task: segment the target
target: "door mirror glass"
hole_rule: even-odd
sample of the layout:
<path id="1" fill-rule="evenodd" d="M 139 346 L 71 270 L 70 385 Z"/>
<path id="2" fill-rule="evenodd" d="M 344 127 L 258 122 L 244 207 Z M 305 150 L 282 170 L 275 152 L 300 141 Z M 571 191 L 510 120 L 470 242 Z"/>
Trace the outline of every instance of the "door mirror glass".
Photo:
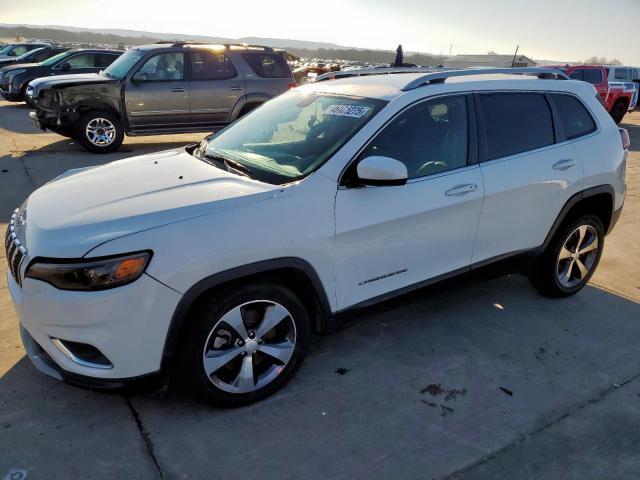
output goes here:
<path id="1" fill-rule="evenodd" d="M 143 82 L 147 81 L 148 77 L 147 73 L 139 71 L 132 77 L 132 81 L 135 82 Z"/>
<path id="2" fill-rule="evenodd" d="M 408 175 L 407 168 L 405 164 L 391 157 L 379 156 L 371 156 L 365 158 L 358 163 L 357 168 L 357 176 L 361 184 L 368 185 L 384 186 L 397 185 L 402 185 L 406 183 Z"/>
<path id="3" fill-rule="evenodd" d="M 71 69 L 71 67 L 70 63 L 66 62 L 65 62 L 60 65 L 60 69 L 64 71 L 67 71 Z"/>

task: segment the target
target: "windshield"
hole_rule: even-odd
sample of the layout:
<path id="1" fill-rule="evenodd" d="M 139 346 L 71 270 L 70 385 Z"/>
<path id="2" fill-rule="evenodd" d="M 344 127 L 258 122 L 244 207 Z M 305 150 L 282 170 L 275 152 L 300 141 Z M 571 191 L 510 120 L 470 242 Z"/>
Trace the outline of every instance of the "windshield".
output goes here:
<path id="1" fill-rule="evenodd" d="M 359 97 L 292 91 L 268 102 L 208 140 L 208 145 L 203 144 L 200 152 L 211 158 L 227 159 L 241 165 L 257 178 L 272 183 L 287 183 L 301 178 L 315 171 L 380 110 L 385 105 L 385 101 Z"/>
<path id="2" fill-rule="evenodd" d="M 133 49 L 127 51 L 119 57 L 107 68 L 103 72 L 104 75 L 115 79 L 122 79 L 129 71 L 145 54 L 139 50 Z"/>
<path id="3" fill-rule="evenodd" d="M 11 44 L 7 45 L 3 46 L 5 47 L 0 48 L 0 54 L 5 54 L 14 46 Z"/>
<path id="4" fill-rule="evenodd" d="M 67 51 L 58 54 L 40 63 L 40 65 L 46 66 L 50 66 L 55 64 L 68 56 L 72 53 L 74 52 L 71 51 Z"/>

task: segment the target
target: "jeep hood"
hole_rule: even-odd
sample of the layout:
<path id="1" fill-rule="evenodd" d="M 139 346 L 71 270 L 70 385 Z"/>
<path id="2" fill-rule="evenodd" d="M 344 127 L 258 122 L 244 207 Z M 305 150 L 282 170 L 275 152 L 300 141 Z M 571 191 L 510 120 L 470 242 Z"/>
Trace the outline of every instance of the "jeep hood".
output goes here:
<path id="1" fill-rule="evenodd" d="M 31 256 L 67 258 L 81 257 L 101 243 L 144 230 L 257 202 L 266 200 L 276 195 L 284 187 L 263 183 L 225 171 L 195 158 L 182 148 L 118 161 L 102 166 L 69 171 L 35 191 L 28 199 L 27 210 L 26 245 Z"/>

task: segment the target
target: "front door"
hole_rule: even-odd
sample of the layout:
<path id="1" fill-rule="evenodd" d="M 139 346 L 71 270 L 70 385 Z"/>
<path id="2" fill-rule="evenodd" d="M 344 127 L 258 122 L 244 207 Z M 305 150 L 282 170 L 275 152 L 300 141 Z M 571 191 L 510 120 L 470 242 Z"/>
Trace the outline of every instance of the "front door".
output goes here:
<path id="1" fill-rule="evenodd" d="M 459 95 L 435 98 L 410 107 L 389 123 L 368 145 L 355 162 L 374 154 L 391 157 L 406 163 L 409 181 L 403 186 L 357 187 L 340 186 L 336 198 L 336 291 L 338 308 L 343 309 L 441 275 L 467 268 L 470 264 L 484 189 L 480 169 L 475 162 L 475 129 L 469 127 L 472 104 L 470 97 Z"/>
<path id="2" fill-rule="evenodd" d="M 190 53 L 191 62 L 190 99 L 191 123 L 204 125 L 228 123 L 233 109 L 240 98 L 246 94 L 245 81 L 235 68 L 231 60 L 224 53 L 215 51 L 201 51 L 195 50 Z"/>
<path id="3" fill-rule="evenodd" d="M 190 120 L 189 87 L 188 82 L 185 78 L 184 69 L 185 54 L 181 52 L 167 52 L 155 55 L 149 58 L 133 76 L 127 80 L 125 91 L 125 103 L 129 124 L 134 128 L 145 128 L 178 127 L 182 125 L 188 125 Z"/>

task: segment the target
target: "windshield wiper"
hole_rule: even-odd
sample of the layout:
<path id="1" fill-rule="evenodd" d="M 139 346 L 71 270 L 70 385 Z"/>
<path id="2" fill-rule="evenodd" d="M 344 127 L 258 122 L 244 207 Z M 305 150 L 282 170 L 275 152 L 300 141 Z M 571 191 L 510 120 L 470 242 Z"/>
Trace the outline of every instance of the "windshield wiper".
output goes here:
<path id="1" fill-rule="evenodd" d="M 212 160 L 222 162 L 226 170 L 233 173 L 237 173 L 246 176 L 250 177 L 252 173 L 252 170 L 243 164 L 241 163 L 218 154 L 215 155 L 211 154 L 205 154 L 204 159 L 208 160 Z"/>

